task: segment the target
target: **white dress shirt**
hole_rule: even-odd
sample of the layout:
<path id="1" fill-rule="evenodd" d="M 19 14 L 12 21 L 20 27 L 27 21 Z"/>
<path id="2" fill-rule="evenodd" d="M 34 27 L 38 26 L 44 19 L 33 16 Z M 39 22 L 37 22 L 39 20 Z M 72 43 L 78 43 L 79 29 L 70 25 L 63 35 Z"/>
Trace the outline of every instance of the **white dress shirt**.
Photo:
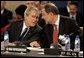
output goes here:
<path id="1" fill-rule="evenodd" d="M 29 29 L 30 28 L 26 26 L 24 21 L 23 24 L 23 28 L 22 26 L 21 36 L 24 31 L 26 27 L 27 28 Z"/>
<path id="2" fill-rule="evenodd" d="M 76 19 L 76 15 L 71 15 L 70 13 L 70 18 L 74 17 L 73 18 L 75 21 Z"/>
<path id="3" fill-rule="evenodd" d="M 3 14 L 4 10 L 5 9 L 1 10 L 1 14 Z"/>
<path id="4" fill-rule="evenodd" d="M 56 26 L 57 24 L 57 29 L 59 33 L 59 24 L 60 20 L 60 16 L 59 14 L 55 23 Z"/>
<path id="5" fill-rule="evenodd" d="M 70 10 L 68 6 L 66 6 L 68 12 L 69 14 Z"/>

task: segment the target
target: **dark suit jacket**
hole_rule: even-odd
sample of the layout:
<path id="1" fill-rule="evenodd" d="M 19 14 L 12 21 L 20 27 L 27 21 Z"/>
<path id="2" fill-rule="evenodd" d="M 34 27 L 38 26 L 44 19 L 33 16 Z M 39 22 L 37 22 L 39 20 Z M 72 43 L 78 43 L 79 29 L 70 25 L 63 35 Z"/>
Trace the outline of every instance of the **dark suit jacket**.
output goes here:
<path id="1" fill-rule="evenodd" d="M 76 19 L 77 24 L 81 27 L 83 26 L 83 15 L 81 15 L 81 14 L 77 12 Z M 60 14 L 65 16 L 69 16 L 69 14 L 66 7 L 62 8 L 59 8 L 59 10 Z"/>
<path id="2" fill-rule="evenodd" d="M 12 12 L 6 9 L 5 8 L 3 14 L 1 14 L 1 21 L 0 19 L 1 24 L 1 28 L 7 25 L 9 22 L 8 20 L 12 19 L 12 14 L 13 16 Z"/>
<path id="3" fill-rule="evenodd" d="M 23 25 L 23 21 L 21 21 L 23 20 L 11 23 L 9 29 L 8 27 L 9 37 L 9 41 L 11 42 L 18 41 L 20 35 L 22 30 Z M 30 28 L 27 35 L 25 36 L 23 40 L 21 40 L 22 43 L 28 45 L 29 47 L 29 43 L 35 40 L 37 40 L 38 42 L 40 35 L 39 37 L 40 33 L 40 31 L 43 29 L 39 26 L 37 25 L 34 27 L 30 27 Z"/>
<path id="4" fill-rule="evenodd" d="M 38 24 L 40 26 L 43 28 L 46 24 L 45 20 L 42 18 L 42 14 L 40 14 Z"/>
<path id="5" fill-rule="evenodd" d="M 59 35 L 68 34 L 70 35 L 71 34 L 75 35 L 80 33 L 78 31 L 79 29 L 79 27 L 75 24 L 74 20 L 71 19 L 67 17 L 61 16 L 60 16 L 59 29 Z M 42 41 L 43 39 L 43 47 L 46 47 L 44 48 L 49 47 L 50 47 L 51 42 L 52 44 L 53 36 L 53 26 L 51 24 L 47 24 L 47 26 L 46 24 L 43 30 Z"/>
<path id="6" fill-rule="evenodd" d="M 82 23 L 83 19 L 83 16 L 79 13 L 77 11 L 76 20 L 77 24 L 81 27 L 83 27 L 83 21 Z M 68 13 L 66 16 L 70 16 Z"/>

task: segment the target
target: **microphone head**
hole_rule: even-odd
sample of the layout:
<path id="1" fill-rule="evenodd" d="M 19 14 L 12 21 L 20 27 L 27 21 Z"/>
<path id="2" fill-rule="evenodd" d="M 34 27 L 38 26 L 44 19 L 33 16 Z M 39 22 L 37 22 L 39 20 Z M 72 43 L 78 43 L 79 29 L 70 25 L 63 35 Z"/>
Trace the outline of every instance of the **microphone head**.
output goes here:
<path id="1" fill-rule="evenodd" d="M 55 43 L 52 43 L 50 48 L 53 49 L 58 49 L 60 52 L 62 49 L 62 45 L 58 43 L 54 44 Z"/>

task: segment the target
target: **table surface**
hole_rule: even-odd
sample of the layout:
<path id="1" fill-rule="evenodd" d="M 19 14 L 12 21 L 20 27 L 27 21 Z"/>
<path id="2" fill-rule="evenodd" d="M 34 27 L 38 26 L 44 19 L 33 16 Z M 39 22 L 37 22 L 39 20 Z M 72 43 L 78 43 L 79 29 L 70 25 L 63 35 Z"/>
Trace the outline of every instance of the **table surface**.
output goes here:
<path id="1" fill-rule="evenodd" d="M 26 53 L 22 53 L 12 52 L 5 51 L 5 52 L 1 50 L 1 57 L 70 57 L 72 56 L 68 56 L 56 55 L 48 55 L 44 54 L 44 49 L 33 48 L 29 47 L 30 48 L 26 47 L 28 48 L 26 49 L 31 49 L 31 51 Z M 1 45 L 1 49 L 4 49 L 3 46 L 4 45 Z M 82 57 L 84 56 L 79 56 Z"/>
<path id="2" fill-rule="evenodd" d="M 8 52 L 1 52 L 1 56 L 4 57 L 8 56 L 9 57 L 70 57 L 68 56 L 55 55 L 49 55 L 41 54 L 41 52 L 31 51 L 32 52 L 22 53 Z"/>
<path id="3" fill-rule="evenodd" d="M 56 55 L 47 55 L 43 53 L 45 52 L 39 51 L 31 51 L 26 53 L 22 53 L 21 51 L 21 53 L 11 52 L 5 51 L 7 52 L 1 52 L 1 56 L 4 57 L 75 57 L 73 56 L 68 56 Z M 84 56 L 79 56 L 82 57 Z"/>

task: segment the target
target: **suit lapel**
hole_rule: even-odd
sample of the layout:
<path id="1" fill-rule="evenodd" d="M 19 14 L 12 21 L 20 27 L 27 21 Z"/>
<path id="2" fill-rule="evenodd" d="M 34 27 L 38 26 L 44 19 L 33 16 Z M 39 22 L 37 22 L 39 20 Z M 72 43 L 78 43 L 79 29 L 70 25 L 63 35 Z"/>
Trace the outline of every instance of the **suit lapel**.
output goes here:
<path id="1" fill-rule="evenodd" d="M 65 24 L 64 26 L 65 23 L 64 18 L 61 16 L 60 17 L 59 28 L 59 35 L 65 34 L 64 33 Z"/>
<path id="2" fill-rule="evenodd" d="M 81 18 L 79 14 L 77 14 L 76 17 L 76 21 L 79 26 L 81 26 Z"/>
<path id="3" fill-rule="evenodd" d="M 23 40 L 27 40 L 31 38 L 30 37 L 34 34 L 36 26 L 34 27 L 30 27 L 30 28 L 27 34 L 24 38 Z"/>
<path id="4" fill-rule="evenodd" d="M 17 27 L 17 35 L 16 35 L 17 37 L 18 39 L 20 35 L 22 30 L 23 24 L 23 22 L 21 22 Z"/>
<path id="5" fill-rule="evenodd" d="M 47 24 L 45 27 L 45 31 L 47 39 L 51 42 L 52 42 L 52 41 L 53 35 L 52 37 L 53 31 L 53 26 L 51 24 Z"/>

